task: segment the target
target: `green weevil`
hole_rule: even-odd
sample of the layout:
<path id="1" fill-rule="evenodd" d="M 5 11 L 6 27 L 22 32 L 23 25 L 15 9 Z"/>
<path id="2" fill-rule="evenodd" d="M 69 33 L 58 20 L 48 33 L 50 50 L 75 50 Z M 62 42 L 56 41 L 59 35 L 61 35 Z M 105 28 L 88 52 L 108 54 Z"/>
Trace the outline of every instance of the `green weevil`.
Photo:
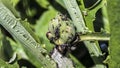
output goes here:
<path id="1" fill-rule="evenodd" d="M 64 52 L 64 50 L 66 50 L 68 46 L 69 48 L 74 40 L 75 40 L 76 36 L 76 29 L 74 25 L 73 25 L 71 20 L 65 15 L 59 13 L 57 16 L 50 21 L 48 29 L 49 30 L 46 35 L 47 35 L 47 37 L 50 41 L 52 43 L 56 45 L 57 48 L 58 46 L 58 50 L 62 52 Z"/>

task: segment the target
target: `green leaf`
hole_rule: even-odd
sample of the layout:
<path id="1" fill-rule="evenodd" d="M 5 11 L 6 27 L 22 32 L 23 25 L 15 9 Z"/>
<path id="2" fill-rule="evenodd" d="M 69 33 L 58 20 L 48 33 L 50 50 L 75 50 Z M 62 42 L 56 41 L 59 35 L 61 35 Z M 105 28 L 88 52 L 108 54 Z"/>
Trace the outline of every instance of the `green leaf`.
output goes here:
<path id="1" fill-rule="evenodd" d="M 40 42 L 40 41 L 38 37 L 37 37 L 32 29 L 34 29 L 30 23 L 29 25 L 29 22 L 27 20 L 26 18 L 26 20 L 22 21 L 24 20 L 20 20 L 22 25 L 24 26 L 24 27 L 30 34 L 39 44 Z"/>
<path id="2" fill-rule="evenodd" d="M 10 40 L 7 40 L 5 36 L 4 36 L 2 40 L 2 46 L 0 48 L 0 58 L 1 58 L 6 61 L 7 61 L 11 60 L 9 59 L 12 58 L 13 54 L 14 53 L 9 41 Z"/>
<path id="3" fill-rule="evenodd" d="M 13 6 L 15 7 L 18 3 L 20 0 L 10 0 Z"/>
<path id="4" fill-rule="evenodd" d="M 36 41 L 30 34 L 22 25 L 20 22 L 22 22 L 16 18 L 10 10 L 6 7 L 5 7 L 3 3 L 0 3 L 0 8 L 2 8 L 0 12 L 1 13 L 0 16 L 0 24 L 13 36 L 15 40 L 21 43 L 24 48 L 24 49 L 30 51 L 27 53 L 30 53 L 33 57 L 34 55 L 34 57 L 38 63 L 44 64 L 42 65 L 47 68 L 52 67 L 54 68 L 55 67 L 55 63 L 54 62 L 50 60 L 50 57 L 46 58 L 45 56 L 47 56 L 47 55 L 43 55 L 44 52 L 46 54 L 46 50 L 40 46 L 40 44 L 36 42 Z"/>
<path id="5" fill-rule="evenodd" d="M 16 9 L 15 11 L 15 7 L 12 3 L 12 0 L 8 1 L 10 0 L 0 0 L 0 3 L 2 3 L 12 12 L 15 16 L 16 17 L 20 17 L 19 11 L 18 13 Z"/>
<path id="6" fill-rule="evenodd" d="M 44 8 L 46 8 L 50 5 L 49 4 L 48 0 L 36 0 L 38 4 Z"/>
<path id="7" fill-rule="evenodd" d="M 120 18 L 120 12 L 119 14 L 120 10 L 119 6 L 120 8 L 119 2 L 120 4 L 120 0 L 108 0 L 108 7 L 107 5 L 108 9 L 108 13 L 110 25 L 111 33 L 110 48 L 110 58 L 108 63 L 109 67 L 110 68 L 120 68 L 120 58 L 119 60 L 120 54 L 120 20 L 119 22 Z"/>
<path id="8" fill-rule="evenodd" d="M 62 0 L 56 0 L 61 6 L 65 8 L 65 4 L 64 3 Z"/>
<path id="9" fill-rule="evenodd" d="M 46 34 L 48 30 L 48 24 L 52 18 L 54 18 L 56 14 L 56 10 L 54 9 L 52 9 L 54 8 L 50 6 L 48 11 L 44 12 L 41 17 L 37 20 L 37 24 L 35 26 L 35 31 L 36 35 L 40 37 L 41 40 L 39 41 L 42 41 L 42 44 L 46 44 L 48 46 L 46 47 L 48 51 L 51 50 L 51 46 L 52 47 L 50 43 L 49 42 L 49 41 L 46 36 Z"/>
<path id="10" fill-rule="evenodd" d="M 84 65 L 81 64 L 73 55 L 69 54 L 71 59 L 73 60 L 75 64 L 75 68 L 85 68 Z"/>
<path id="11" fill-rule="evenodd" d="M 85 14 L 84 18 L 85 16 L 85 20 L 87 27 L 90 29 L 88 30 L 94 31 L 93 21 L 94 21 L 96 17 L 95 18 L 96 13 L 99 9 L 103 7 L 106 2 L 106 0 L 102 0 L 96 7 L 91 10 L 87 9 L 86 8 L 83 12 L 84 16 Z"/>
<path id="12" fill-rule="evenodd" d="M 0 59 L 0 68 L 19 68 L 18 64 L 17 63 L 10 65 L 12 64 L 9 64 L 6 62 Z"/>
<path id="13" fill-rule="evenodd" d="M 90 31 L 86 28 L 85 21 L 89 20 L 87 19 L 86 18 L 84 22 L 84 18 L 82 14 L 82 10 L 78 8 L 78 6 L 76 2 L 76 0 L 63 0 L 70 15 L 72 19 L 74 24 L 76 27 L 77 31 L 75 32 L 80 32 L 84 34 Z M 89 41 L 83 41 L 89 52 L 91 56 L 91 57 L 96 65 L 95 64 L 96 68 L 100 68 L 107 67 L 102 63 L 103 59 L 104 58 L 100 57 L 102 54 L 102 53 L 99 46 L 98 47 L 97 43 L 93 42 L 93 43 Z M 95 10 L 92 11 L 94 11 L 100 7 L 102 6 L 98 6 Z M 90 26 L 93 26 L 91 23 Z M 101 63 L 101 65 L 97 64 L 100 63 Z M 96 14 L 94 13 L 93 13 L 94 15 Z M 93 22 L 94 21 L 90 22 L 93 23 Z M 88 25 L 87 27 L 89 28 Z M 90 20 L 92 20 L 91 18 Z"/>

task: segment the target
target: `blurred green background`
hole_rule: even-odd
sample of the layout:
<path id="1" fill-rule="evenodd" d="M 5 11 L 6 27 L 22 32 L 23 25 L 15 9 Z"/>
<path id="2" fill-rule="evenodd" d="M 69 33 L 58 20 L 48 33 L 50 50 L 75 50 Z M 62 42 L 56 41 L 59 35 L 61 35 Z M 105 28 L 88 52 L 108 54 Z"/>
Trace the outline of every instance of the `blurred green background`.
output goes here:
<path id="1" fill-rule="evenodd" d="M 66 13 L 67 12 L 63 3 L 62 0 L 11 0 L 7 1 L 7 0 L 6 5 L 8 1 L 11 5 L 15 8 L 17 12 L 16 12 L 15 16 L 22 19 L 23 20 L 27 20 L 29 24 L 25 27 L 28 27 L 32 29 L 33 33 L 31 31 L 31 33 L 41 45 L 43 47 L 48 51 L 48 54 L 51 51 L 54 46 L 54 45 L 50 43 L 48 39 L 46 38 L 46 34 L 48 30 L 48 25 L 52 18 L 53 19 L 58 12 Z M 14 40 L 12 36 L 1 26 L 0 27 L 0 68 L 16 68 L 20 67 L 27 68 L 38 68 L 42 67 L 41 65 L 31 58 L 29 58 L 24 50 L 20 44 Z M 102 43 L 104 43 L 111 46 L 109 48 L 110 54 L 110 59 L 109 57 L 106 61 L 108 64 L 110 68 L 120 68 L 119 52 L 119 48 L 120 42 L 119 44 L 120 37 L 119 39 L 120 31 L 119 27 L 120 25 L 119 21 L 120 5 L 119 6 L 120 1 L 118 0 L 108 0 L 107 6 L 108 16 L 110 24 L 111 34 L 111 39 L 109 45 L 108 43 L 108 41 L 100 41 L 100 45 Z M 74 57 L 71 58 L 75 61 L 76 68 L 88 68 L 94 65 L 94 63 L 91 58 L 88 52 L 83 43 L 79 43 L 80 46 L 78 47 L 79 49 L 72 53 L 77 53 L 72 55 L 77 56 L 76 58 Z M 101 32 L 104 27 L 105 26 L 103 22 L 104 22 L 103 18 L 105 11 L 102 10 L 104 9 L 98 9 L 100 10 L 96 10 L 88 14 L 89 16 L 84 19 L 87 20 L 86 23 L 91 22 L 93 22 L 93 25 L 87 24 L 90 30 L 97 32 Z M 91 7 L 97 0 L 83 0 L 85 5 L 84 7 L 87 8 Z M 10 62 L 9 59 L 13 59 L 12 63 L 9 64 L 4 62 Z M 78 1 L 78 5 L 80 5 L 79 0 L 76 1 Z M 84 10 L 84 8 L 80 6 L 81 9 Z M 79 53 L 81 54 L 79 55 L 75 55 Z M 95 16 L 97 18 L 92 18 Z M 94 21 L 90 19 L 95 19 Z M 27 23 L 22 23 L 25 24 Z"/>

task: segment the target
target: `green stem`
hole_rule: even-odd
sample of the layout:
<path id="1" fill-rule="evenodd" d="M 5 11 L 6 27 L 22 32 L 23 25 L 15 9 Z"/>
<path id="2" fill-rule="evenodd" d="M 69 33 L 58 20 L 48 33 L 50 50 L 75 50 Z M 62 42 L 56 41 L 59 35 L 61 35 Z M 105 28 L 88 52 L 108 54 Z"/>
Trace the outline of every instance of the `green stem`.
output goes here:
<path id="1" fill-rule="evenodd" d="M 73 21 L 73 23 L 77 29 L 77 32 L 83 33 L 83 34 L 87 32 L 88 32 L 88 28 L 87 30 L 85 24 L 81 11 L 78 6 L 76 0 L 63 0 L 65 4 L 66 8 L 68 11 Z M 105 68 L 106 66 L 100 61 L 103 61 L 103 58 L 99 57 L 103 54 L 102 53 L 99 47 L 99 46 L 96 45 L 96 43 L 88 41 L 83 41 L 86 47 L 87 47 L 90 54 L 95 64 L 96 64 L 96 68 Z M 99 63 L 101 63 L 101 65 L 97 65 Z"/>
<path id="2" fill-rule="evenodd" d="M 110 33 L 110 27 L 108 17 L 107 9 L 106 5 L 107 7 L 107 3 L 106 1 L 102 9 L 103 18 L 104 24 L 103 22 L 104 26 L 104 29 L 106 33 Z"/>
<path id="3" fill-rule="evenodd" d="M 66 8 L 68 11 L 74 23 L 73 23 L 76 27 L 77 28 L 77 32 L 80 32 L 84 34 L 85 32 L 86 34 L 87 29 L 84 22 L 84 19 L 83 19 L 81 11 L 80 11 L 78 6 L 76 0 L 63 0 L 63 1 L 65 4 Z"/>
<path id="4" fill-rule="evenodd" d="M 99 33 L 93 33 L 81 35 L 79 35 L 80 37 L 80 41 L 99 41 L 97 40 L 102 41 L 109 41 L 110 39 L 110 34 L 105 34 L 101 33 L 97 32 Z"/>
<path id="5" fill-rule="evenodd" d="M 46 57 L 41 54 L 46 52 L 46 50 L 39 46 L 41 45 L 37 43 L 34 39 L 22 25 L 20 22 L 21 21 L 17 19 L 10 10 L 6 8 L 4 4 L 1 2 L 0 3 L 0 23 L 13 37 L 22 44 L 24 48 L 30 52 L 36 59 L 38 61 L 43 64 L 43 67 L 48 68 L 55 68 L 55 64 L 54 64 L 49 60 L 50 58 L 49 59 L 45 58 Z"/>
<path id="6" fill-rule="evenodd" d="M 89 10 L 95 7 L 101 0 L 98 0 L 97 2 L 87 9 L 89 9 Z"/>

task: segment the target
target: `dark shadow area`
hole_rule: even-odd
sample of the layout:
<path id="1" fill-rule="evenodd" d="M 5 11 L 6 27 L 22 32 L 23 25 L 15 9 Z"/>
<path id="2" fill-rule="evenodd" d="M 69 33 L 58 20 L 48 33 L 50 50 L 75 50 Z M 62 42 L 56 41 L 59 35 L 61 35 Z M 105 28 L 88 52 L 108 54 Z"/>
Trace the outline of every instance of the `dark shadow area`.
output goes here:
<path id="1" fill-rule="evenodd" d="M 104 28 L 104 23 L 102 17 L 103 17 L 102 13 L 102 9 L 99 9 L 96 14 L 96 18 L 94 22 L 93 21 L 94 27 L 95 32 L 101 32 L 101 28 L 105 29 Z M 109 47 L 108 41 L 98 41 L 100 47 L 102 52 L 104 55 L 104 57 L 102 58 L 107 59 L 105 58 L 109 55 L 108 50 L 108 45 Z"/>
<path id="2" fill-rule="evenodd" d="M 35 24 L 35 22 L 38 18 L 39 20 L 39 18 L 43 12 L 47 10 L 48 9 L 43 8 L 34 0 L 19 0 L 21 1 L 17 4 L 16 9 L 20 12 L 22 19 L 23 19 L 27 18 L 28 20 L 31 24 Z M 29 14 L 29 12 L 31 13 L 33 14 Z"/>
<path id="3" fill-rule="evenodd" d="M 96 64 L 101 65 L 105 65 L 106 67 L 107 68 L 108 68 L 108 64 L 104 64 L 102 60 L 104 59 L 104 56 L 98 56 L 100 57 L 93 56 L 94 60 L 95 59 L 98 59 L 99 63 L 98 61 Z M 97 58 L 102 58 L 100 59 Z"/>
<path id="4" fill-rule="evenodd" d="M 86 0 L 82 0 L 84 1 L 85 8 L 90 8 L 92 5 L 92 8 L 90 9 L 92 9 L 97 6 L 101 1 L 101 0 L 100 1 L 100 2 L 98 2 L 94 7 L 93 5 L 98 1 L 100 0 L 88 0 L 90 1 Z"/>
<path id="5" fill-rule="evenodd" d="M 81 43 L 78 43 L 75 50 L 70 53 L 77 58 L 86 68 L 92 67 L 94 64 L 94 63 L 91 57 L 90 56 L 89 52 L 88 51 L 83 42 L 79 42 Z"/>
<path id="6" fill-rule="evenodd" d="M 7 36 L 14 40 L 14 39 L 10 33 L 1 25 L 0 26 L 1 32 L 6 36 Z"/>
<path id="7" fill-rule="evenodd" d="M 13 50 L 11 46 L 9 41 L 7 40 L 5 36 L 4 37 L 2 41 L 3 46 L 1 48 L 1 53 L 4 53 L 2 54 L 3 56 L 5 61 L 9 61 L 11 59 L 13 52 Z"/>
<path id="8" fill-rule="evenodd" d="M 19 61 L 18 59 L 18 63 L 20 67 L 21 68 L 25 66 L 27 68 L 36 68 L 33 64 L 28 61 L 24 59 L 20 59 Z"/>
<path id="9" fill-rule="evenodd" d="M 49 2 L 55 9 L 63 14 L 68 15 L 66 16 L 70 17 L 67 11 L 67 10 L 54 0 L 48 0 Z"/>
<path id="10" fill-rule="evenodd" d="M 108 48 L 109 46 L 108 41 L 98 41 L 99 43 L 99 45 L 103 54 L 104 54 L 104 59 L 107 59 L 105 58 L 109 55 Z"/>
<path id="11" fill-rule="evenodd" d="M 95 17 L 96 17 L 95 21 L 92 23 L 94 24 L 94 28 L 95 32 L 100 32 L 101 31 L 101 27 L 102 29 L 104 25 L 103 24 L 102 13 L 100 8 L 97 12 Z"/>

